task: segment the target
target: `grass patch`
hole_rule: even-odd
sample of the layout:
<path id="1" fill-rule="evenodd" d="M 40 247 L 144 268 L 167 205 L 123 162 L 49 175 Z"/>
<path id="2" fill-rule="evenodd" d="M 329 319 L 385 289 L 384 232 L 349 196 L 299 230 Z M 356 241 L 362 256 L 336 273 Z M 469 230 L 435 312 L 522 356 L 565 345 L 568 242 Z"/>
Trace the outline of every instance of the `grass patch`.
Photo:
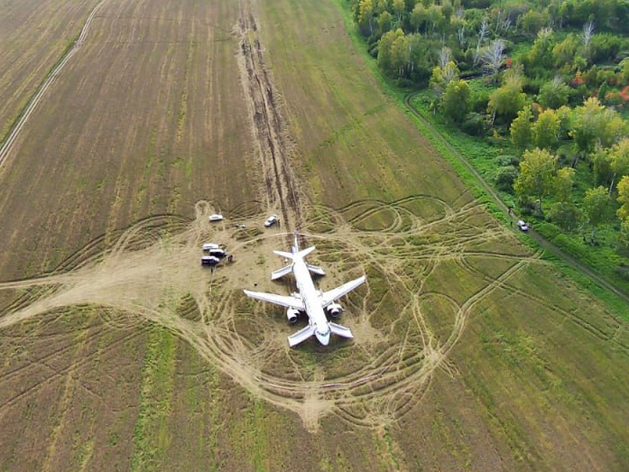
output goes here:
<path id="1" fill-rule="evenodd" d="M 165 448 L 169 441 L 167 429 L 167 419 L 171 411 L 170 401 L 172 397 L 173 379 L 177 338 L 165 328 L 155 327 L 150 330 L 146 348 L 140 391 L 140 397 L 138 417 L 134 431 L 134 455 L 131 466 L 132 471 L 162 470 L 160 465 L 162 461 Z"/>

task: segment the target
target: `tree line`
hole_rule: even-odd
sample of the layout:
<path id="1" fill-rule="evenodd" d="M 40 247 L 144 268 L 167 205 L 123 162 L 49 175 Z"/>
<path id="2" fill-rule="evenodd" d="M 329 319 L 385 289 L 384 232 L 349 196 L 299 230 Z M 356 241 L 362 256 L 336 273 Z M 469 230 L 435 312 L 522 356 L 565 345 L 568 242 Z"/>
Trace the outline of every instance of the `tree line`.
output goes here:
<path id="1" fill-rule="evenodd" d="M 550 222 L 568 234 L 579 235 L 590 244 L 595 243 L 597 229 L 604 226 L 615 234 L 608 243 L 629 249 L 629 37 L 629 0 L 539 0 L 510 2 L 491 0 L 349 0 L 355 21 L 380 69 L 403 86 L 415 85 L 430 90 L 430 100 L 424 105 L 446 122 L 456 126 L 468 134 L 481 137 L 503 151 L 495 163 L 495 184 L 500 190 L 513 194 L 521 211 Z"/>

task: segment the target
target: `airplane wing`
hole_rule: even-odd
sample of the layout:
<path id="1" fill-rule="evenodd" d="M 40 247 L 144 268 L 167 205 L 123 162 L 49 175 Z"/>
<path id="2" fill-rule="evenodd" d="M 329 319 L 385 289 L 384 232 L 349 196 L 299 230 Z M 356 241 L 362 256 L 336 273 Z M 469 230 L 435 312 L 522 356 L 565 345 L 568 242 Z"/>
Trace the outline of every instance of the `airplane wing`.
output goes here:
<path id="1" fill-rule="evenodd" d="M 327 291 L 322 294 L 322 305 L 324 308 L 328 305 L 364 283 L 366 279 L 366 275 L 364 275 L 354 280 L 349 282 L 348 282 L 334 289 Z"/>
<path id="2" fill-rule="evenodd" d="M 285 307 L 294 308 L 301 311 L 305 310 L 305 308 L 302 299 L 292 296 L 284 296 L 275 294 L 259 292 L 255 292 L 244 290 L 244 293 L 249 297 L 257 299 Z"/>
<path id="3" fill-rule="evenodd" d="M 314 335 L 316 327 L 315 325 L 309 325 L 304 328 L 289 336 L 288 335 L 289 346 L 292 347 L 304 341 L 313 335 Z"/>
<path id="4" fill-rule="evenodd" d="M 344 326 L 331 322 L 328 323 L 328 324 L 330 328 L 331 332 L 339 336 L 347 338 L 354 338 L 350 329 Z"/>

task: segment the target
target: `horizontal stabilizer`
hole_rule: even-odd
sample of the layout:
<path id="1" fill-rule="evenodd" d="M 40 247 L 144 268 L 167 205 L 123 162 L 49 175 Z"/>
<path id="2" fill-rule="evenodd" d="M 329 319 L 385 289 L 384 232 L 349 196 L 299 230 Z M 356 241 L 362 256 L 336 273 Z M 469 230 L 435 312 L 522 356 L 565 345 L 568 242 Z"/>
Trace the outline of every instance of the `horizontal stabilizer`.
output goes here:
<path id="1" fill-rule="evenodd" d="M 329 325 L 331 332 L 339 336 L 346 338 L 354 338 L 350 329 L 344 326 L 331 322 L 329 322 Z"/>
<path id="2" fill-rule="evenodd" d="M 252 298 L 264 301 L 289 308 L 293 308 L 301 311 L 305 310 L 304 304 L 302 299 L 294 296 L 286 296 L 268 293 L 259 292 L 255 292 L 244 290 L 245 295 Z"/>
<path id="3" fill-rule="evenodd" d="M 288 335 L 289 346 L 292 347 L 304 341 L 310 337 L 314 335 L 316 327 L 315 325 L 309 325 L 304 328 L 289 336 Z"/>
<path id="4" fill-rule="evenodd" d="M 302 259 L 306 257 L 309 254 L 314 251 L 316 247 L 314 246 L 312 246 L 308 248 L 303 250 L 300 250 L 296 255 L 301 257 Z"/>
<path id="5" fill-rule="evenodd" d="M 309 271 L 313 273 L 321 276 L 325 276 L 325 272 L 323 270 L 320 266 L 310 265 L 312 264 L 307 264 L 307 267 Z"/>
<path id="6" fill-rule="evenodd" d="M 292 260 L 294 255 L 295 254 L 283 251 L 274 250 L 273 252 L 277 255 L 281 257 L 283 257 L 287 259 Z"/>
<path id="7" fill-rule="evenodd" d="M 271 280 L 276 280 L 292 272 L 293 266 L 292 264 L 279 269 L 274 271 L 273 271 L 271 276 Z"/>

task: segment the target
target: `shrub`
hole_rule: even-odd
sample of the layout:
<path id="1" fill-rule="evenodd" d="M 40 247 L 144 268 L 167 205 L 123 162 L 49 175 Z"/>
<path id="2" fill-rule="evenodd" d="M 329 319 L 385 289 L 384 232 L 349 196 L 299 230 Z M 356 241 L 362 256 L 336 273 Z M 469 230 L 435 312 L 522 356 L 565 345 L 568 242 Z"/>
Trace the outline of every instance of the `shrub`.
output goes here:
<path id="1" fill-rule="evenodd" d="M 518 174 L 518 169 L 513 166 L 509 165 L 507 166 L 499 167 L 496 172 L 495 181 L 496 186 L 499 190 L 504 191 L 509 193 L 513 193 L 513 184 Z"/>
<path id="2" fill-rule="evenodd" d="M 486 135 L 487 127 L 483 115 L 475 112 L 471 112 L 466 115 L 461 125 L 461 129 L 467 134 L 474 136 L 482 136 Z"/>
<path id="3" fill-rule="evenodd" d="M 620 263 L 615 269 L 615 273 L 624 280 L 629 280 L 629 267 L 628 265 L 624 263 Z"/>
<path id="4" fill-rule="evenodd" d="M 500 155 L 496 157 L 496 162 L 499 167 L 510 166 L 518 167 L 520 161 L 518 157 L 517 156 L 509 155 Z"/>

